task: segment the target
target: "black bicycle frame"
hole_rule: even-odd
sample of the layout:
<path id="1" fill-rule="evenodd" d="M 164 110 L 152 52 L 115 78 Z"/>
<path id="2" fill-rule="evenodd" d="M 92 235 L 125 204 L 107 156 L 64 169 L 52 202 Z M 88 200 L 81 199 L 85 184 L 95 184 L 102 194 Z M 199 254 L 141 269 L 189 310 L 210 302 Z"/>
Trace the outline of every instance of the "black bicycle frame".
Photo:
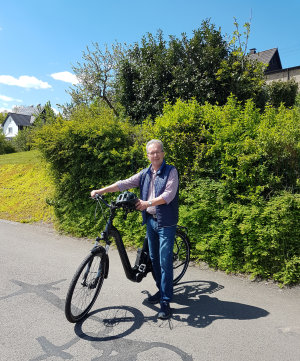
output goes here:
<path id="1" fill-rule="evenodd" d="M 96 241 L 101 241 L 99 240 L 105 241 L 106 245 L 109 247 L 111 243 L 109 239 L 109 235 L 111 230 L 118 235 L 115 239 L 115 241 L 117 248 L 121 261 L 123 267 L 127 278 L 134 282 L 140 282 L 146 275 L 150 270 L 149 264 L 150 260 L 149 259 L 144 270 L 139 269 L 139 267 L 132 267 L 120 233 L 113 225 L 113 220 L 115 217 L 115 208 L 110 208 L 111 212 L 108 220 L 106 224 L 105 228 L 100 237 L 97 237 Z M 148 244 L 146 237 L 143 246 L 143 251 L 148 250 Z"/>

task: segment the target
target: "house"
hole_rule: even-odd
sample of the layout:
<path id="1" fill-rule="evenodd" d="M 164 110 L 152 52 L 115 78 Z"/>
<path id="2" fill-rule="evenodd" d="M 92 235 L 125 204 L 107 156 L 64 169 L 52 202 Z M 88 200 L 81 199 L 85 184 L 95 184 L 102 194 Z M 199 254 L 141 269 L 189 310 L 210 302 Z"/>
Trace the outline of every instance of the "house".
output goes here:
<path id="1" fill-rule="evenodd" d="M 266 70 L 266 74 L 271 71 L 277 71 L 282 69 L 282 66 L 278 50 L 277 48 L 270 49 L 265 51 L 258 52 L 257 53 L 255 48 L 251 48 L 253 49 L 250 49 L 250 53 L 248 55 L 251 60 L 256 60 L 263 63 L 268 65 L 267 69 Z"/>
<path id="2" fill-rule="evenodd" d="M 278 50 L 277 48 L 270 49 L 265 51 L 257 52 L 255 48 L 251 49 L 249 55 L 250 59 L 259 61 L 264 63 L 268 65 L 268 66 L 265 72 L 266 80 L 267 83 L 280 80 L 285 81 L 293 79 L 298 83 L 300 89 L 300 66 L 298 66 L 282 69 L 282 66 Z"/>
<path id="3" fill-rule="evenodd" d="M 39 109 L 32 106 L 30 107 L 23 107 L 15 108 L 16 112 L 12 112 L 8 113 L 2 125 L 3 132 L 6 138 L 10 140 L 17 135 L 19 131 L 24 129 L 24 128 L 32 126 L 33 122 L 34 122 L 36 117 L 39 113 Z"/>

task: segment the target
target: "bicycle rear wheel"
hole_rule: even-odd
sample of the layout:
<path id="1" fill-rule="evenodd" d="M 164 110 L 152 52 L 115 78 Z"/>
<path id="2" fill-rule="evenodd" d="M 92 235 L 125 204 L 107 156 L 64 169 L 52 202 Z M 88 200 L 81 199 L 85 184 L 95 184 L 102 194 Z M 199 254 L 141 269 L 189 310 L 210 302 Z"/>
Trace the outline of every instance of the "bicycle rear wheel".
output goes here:
<path id="1" fill-rule="evenodd" d="M 187 269 L 190 259 L 190 246 L 189 241 L 187 236 L 182 230 L 178 229 L 176 231 L 174 246 L 173 251 L 173 284 L 175 285 L 181 280 L 185 273 Z"/>
<path id="2" fill-rule="evenodd" d="M 107 256 L 104 250 L 99 249 L 99 251 L 89 254 L 83 261 L 74 275 L 69 287 L 66 299 L 65 308 L 65 315 L 69 322 L 75 323 L 84 318 L 94 304 L 102 286 L 105 275 L 105 269 L 107 260 Z"/>

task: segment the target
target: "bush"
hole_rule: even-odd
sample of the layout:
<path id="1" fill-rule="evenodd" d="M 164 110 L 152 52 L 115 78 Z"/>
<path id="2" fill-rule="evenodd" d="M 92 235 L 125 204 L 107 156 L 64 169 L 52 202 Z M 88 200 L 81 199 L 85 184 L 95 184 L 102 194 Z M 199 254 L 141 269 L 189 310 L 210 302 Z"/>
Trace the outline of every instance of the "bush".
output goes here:
<path id="1" fill-rule="evenodd" d="M 206 148 L 205 129 L 205 119 L 204 117 L 206 106 L 200 106 L 195 99 L 185 103 L 179 99 L 173 106 L 169 103 L 165 104 L 163 115 L 157 118 L 152 130 L 153 137 L 163 140 L 166 154 L 166 158 L 169 163 L 176 165 L 180 176 L 180 180 L 182 184 L 187 184 L 188 181 L 192 180 L 195 173 L 195 166 L 201 157 Z"/>
<path id="2" fill-rule="evenodd" d="M 293 195 L 288 192 L 282 192 L 268 201 L 258 196 L 256 202 L 246 205 L 239 203 L 226 202 L 226 188 L 223 183 L 203 179 L 197 181 L 184 190 L 181 194 L 183 204 L 180 208 L 180 221 L 188 227 L 190 236 L 193 241 L 192 254 L 193 258 L 207 262 L 210 266 L 229 272 L 244 272 L 267 279 L 271 278 L 283 284 L 300 283 L 300 246 L 299 242 L 300 232 L 300 195 Z"/>
<path id="3" fill-rule="evenodd" d="M 164 142 L 167 161 L 178 168 L 180 179 L 180 224 L 188 227 L 192 245 L 192 255 L 194 259 L 203 260 L 211 266 L 230 272 L 246 272 L 256 276 L 273 279 L 283 284 L 299 283 L 300 177 L 300 114 L 298 109 L 288 109 L 281 105 L 278 109 L 268 106 L 262 114 L 250 99 L 244 106 L 231 96 L 224 106 L 200 105 L 194 100 L 187 102 L 179 100 L 174 105 L 166 104 L 163 115 L 157 118 L 154 124 L 146 120 L 142 126 L 134 127 L 124 119 L 115 118 L 111 110 L 96 106 L 77 108 L 69 121 L 58 118 L 53 125 L 46 125 L 38 133 L 36 144 L 50 163 L 54 175 L 56 191 L 53 203 L 62 230 L 78 235 L 94 235 L 102 221 L 94 222 L 94 206 L 89 199 L 90 190 L 104 186 L 132 175 L 147 164 L 144 154 L 144 145 L 150 138 L 159 138 Z M 134 211 L 125 222 L 119 214 L 115 224 L 125 231 L 123 235 L 126 243 L 134 246 L 139 245 L 145 232 L 141 225 L 141 215 Z"/>
<path id="4" fill-rule="evenodd" d="M 32 136 L 33 130 L 30 128 L 32 127 L 28 127 L 24 129 L 18 132 L 18 133 L 12 140 L 12 144 L 16 150 L 18 152 L 29 151 L 31 147 L 30 145 L 32 141 Z"/>
<path id="5" fill-rule="evenodd" d="M 299 204 L 300 182 L 300 121 L 299 112 L 283 107 L 276 109 L 269 106 L 262 115 L 249 100 L 244 107 L 232 97 L 224 107 L 208 105 L 200 107 L 193 102 L 185 103 L 178 101 L 175 106 L 167 106 L 164 115 L 158 119 L 154 128 L 156 135 L 166 142 L 168 158 L 177 166 L 184 181 L 184 186 L 181 192 L 180 221 L 189 228 L 192 241 L 194 246 L 193 257 L 204 260 L 212 266 L 231 272 L 246 272 L 266 278 L 271 277 L 282 283 L 299 282 L 299 276 L 299 239 L 299 231 L 288 232 L 288 229 L 300 230 Z M 282 204 L 281 213 L 278 205 Z"/>
<path id="6" fill-rule="evenodd" d="M 15 149 L 10 141 L 6 140 L 6 139 L 3 133 L 2 129 L 0 129 L 0 154 L 4 154 L 13 153 L 15 152 Z"/>
<path id="7" fill-rule="evenodd" d="M 287 107 L 291 107 L 295 105 L 296 104 L 296 100 L 298 89 L 298 84 L 293 78 L 292 80 L 284 81 L 274 81 L 267 85 L 268 100 L 271 105 L 275 107 L 279 107 L 282 103 Z"/>
<path id="8" fill-rule="evenodd" d="M 95 226 L 93 214 L 94 208 L 89 197 L 90 191 L 112 183 L 116 181 L 127 177 L 143 166 L 145 160 L 137 133 L 127 121 L 115 119 L 112 111 L 105 108 L 94 107 L 83 107 L 74 112 L 69 122 L 59 117 L 53 125 L 46 125 L 36 133 L 35 145 L 39 147 L 44 156 L 51 163 L 56 189 L 56 193 L 53 203 L 61 228 L 65 231 L 78 235 L 94 234 Z"/>

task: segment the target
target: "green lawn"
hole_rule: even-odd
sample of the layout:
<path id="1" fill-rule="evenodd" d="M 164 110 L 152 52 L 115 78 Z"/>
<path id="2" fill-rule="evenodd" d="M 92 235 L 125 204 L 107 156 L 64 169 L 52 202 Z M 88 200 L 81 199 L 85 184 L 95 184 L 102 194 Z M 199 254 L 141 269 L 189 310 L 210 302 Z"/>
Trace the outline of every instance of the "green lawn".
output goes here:
<path id="1" fill-rule="evenodd" d="M 53 210 L 46 202 L 47 199 L 51 199 L 53 192 L 53 185 L 47 168 L 38 151 L 31 151 L 2 155 L 0 157 L 0 218 L 24 223 L 41 222 L 45 222 L 49 223 L 53 221 Z"/>
<path id="2" fill-rule="evenodd" d="M 39 152 L 40 151 L 34 150 L 33 151 L 21 152 L 8 154 L 0 155 L 0 165 L 7 164 L 32 164 L 37 163 L 41 161 L 41 156 Z"/>

